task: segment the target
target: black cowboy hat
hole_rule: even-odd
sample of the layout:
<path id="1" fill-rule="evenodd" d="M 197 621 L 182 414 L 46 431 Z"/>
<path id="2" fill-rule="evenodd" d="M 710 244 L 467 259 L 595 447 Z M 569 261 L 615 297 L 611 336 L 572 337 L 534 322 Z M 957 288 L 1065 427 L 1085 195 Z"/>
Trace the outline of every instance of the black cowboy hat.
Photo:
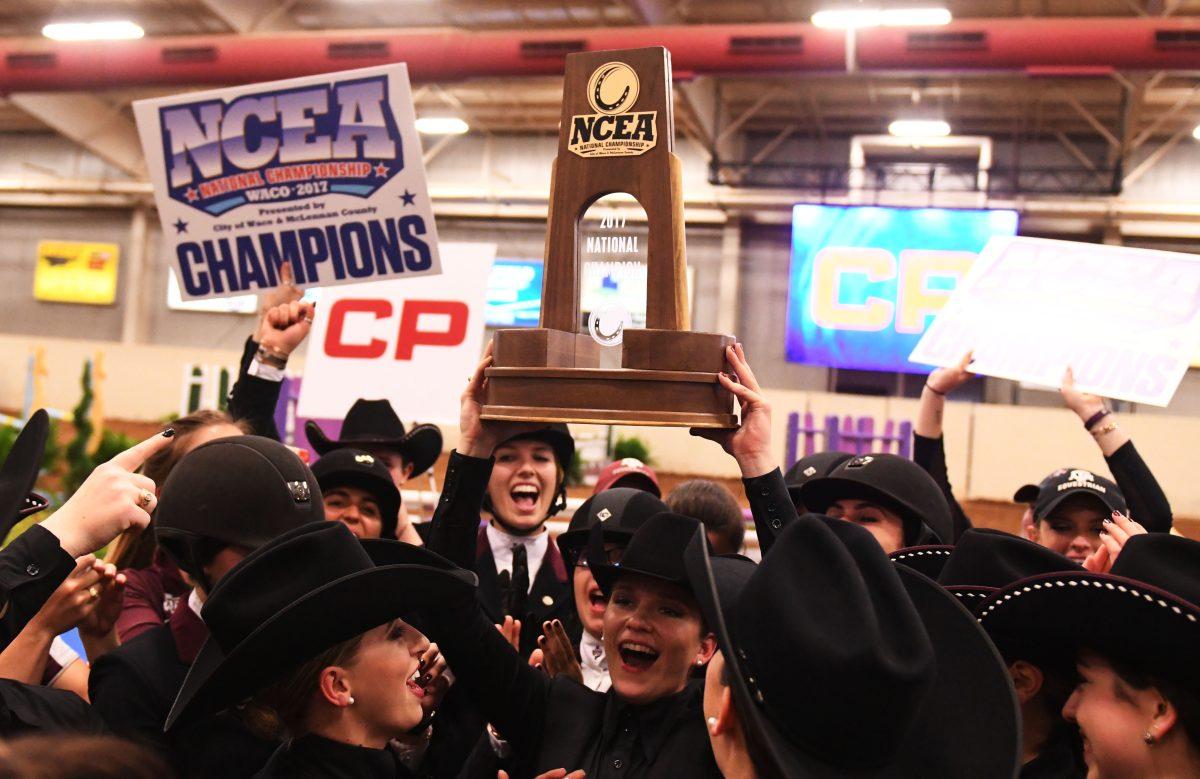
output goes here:
<path id="1" fill-rule="evenodd" d="M 416 476 L 428 470 L 437 460 L 442 450 L 442 433 L 436 425 L 418 424 L 407 430 L 388 400 L 369 400 L 359 398 L 351 407 L 344 418 L 338 439 L 330 439 L 313 420 L 309 420 L 305 426 L 305 433 L 314 450 L 320 455 L 342 447 L 382 447 L 398 451 L 408 464 L 412 466 L 412 475 Z"/>
<path id="2" fill-rule="evenodd" d="M 32 491 L 40 470 L 45 446 L 49 432 L 49 418 L 45 409 L 39 409 L 31 415 L 16 438 L 0 471 L 0 542 L 4 539 L 12 526 L 22 519 L 46 508 L 48 501 Z"/>
<path id="3" fill-rule="evenodd" d="M 937 580 L 946 589 L 958 597 L 968 609 L 976 612 L 986 599 L 998 590 L 1022 579 L 1039 574 L 1083 570 L 1080 566 L 1064 556 L 1031 541 L 1005 532 L 988 529 L 973 528 L 965 531 L 945 561 Z"/>
<path id="4" fill-rule="evenodd" d="M 245 435 L 217 439 L 197 447 L 180 459 L 162 485 L 154 519 L 156 541 L 185 572 L 202 579 L 203 554 L 213 540 L 226 545 L 256 549 L 293 528 L 325 519 L 320 488 L 312 472 L 295 453 L 279 442 L 264 437 Z"/>
<path id="5" fill-rule="evenodd" d="M 1068 648 L 1087 648 L 1132 662 L 1156 676 L 1177 680 L 1193 688 L 1200 685 L 1200 669 L 1194 660 L 1200 651 L 1200 542 L 1163 533 L 1135 535 L 1127 541 L 1108 574 L 1080 570 L 1043 574 L 1023 579 L 994 593 L 979 609 L 980 622 L 993 636 L 1036 637 Z"/>
<path id="6" fill-rule="evenodd" d="M 894 562 L 915 570 L 928 577 L 936 580 L 955 547 L 948 545 L 924 545 L 922 546 L 906 547 L 889 554 L 889 558 Z"/>
<path id="7" fill-rule="evenodd" d="M 702 533 L 696 533 L 686 552 L 686 569 L 708 625 L 718 637 L 737 712 L 755 763 L 786 779 L 805 777 L 1014 777 L 1020 760 L 1020 718 L 1011 681 L 999 655 L 967 611 L 926 576 L 890 562 L 868 531 L 854 524 L 809 514 L 786 528 L 730 605 L 714 582 L 713 565 Z"/>
<path id="8" fill-rule="evenodd" d="M 625 487 L 616 487 L 602 491 L 585 500 L 574 513 L 566 531 L 555 539 L 564 559 L 574 563 L 587 545 L 590 528 L 601 525 L 604 541 L 627 544 L 636 529 L 650 517 L 670 510 L 659 498 L 644 490 Z"/>
<path id="9" fill-rule="evenodd" d="M 230 707 L 285 676 L 291 669 L 327 649 L 396 618 L 455 597 L 469 597 L 477 583 L 474 575 L 426 549 L 391 540 L 373 539 L 358 541 L 342 523 L 322 522 L 295 529 L 247 556 L 216 584 L 201 613 L 211 633 L 194 661 L 166 720 L 164 732 L 188 720 Z"/>
<path id="10" fill-rule="evenodd" d="M 371 454 L 361 450 L 350 448 L 336 449 L 321 457 L 311 468 L 323 493 L 340 486 L 356 487 L 366 492 L 374 498 L 381 512 L 381 538 L 394 539 L 401 502 L 401 496 L 393 481 L 387 468 Z"/>
<path id="11" fill-rule="evenodd" d="M 784 480 L 793 502 L 799 509 L 802 505 L 800 491 L 801 486 L 812 479 L 825 477 L 836 467 L 854 456 L 849 453 L 833 451 L 815 453 L 799 459 L 788 469 L 784 476 Z"/>
<path id="12" fill-rule="evenodd" d="M 610 562 L 604 548 L 604 527 L 599 524 L 593 526 L 589 534 L 587 556 L 589 568 L 602 592 L 608 596 L 617 580 L 623 573 L 633 573 L 671 583 L 690 590 L 691 585 L 683 564 L 683 554 L 701 523 L 692 518 L 669 512 L 661 512 L 648 518 L 632 533 L 619 562 Z"/>
<path id="13" fill-rule="evenodd" d="M 949 506 L 941 489 L 927 472 L 911 460 L 889 453 L 875 453 L 853 457 L 833 468 L 827 476 L 809 480 L 800 487 L 800 498 L 809 512 L 824 513 L 837 499 L 860 498 L 875 502 L 892 510 L 903 519 L 905 546 L 912 546 L 946 543 L 953 540 L 953 523 Z"/>

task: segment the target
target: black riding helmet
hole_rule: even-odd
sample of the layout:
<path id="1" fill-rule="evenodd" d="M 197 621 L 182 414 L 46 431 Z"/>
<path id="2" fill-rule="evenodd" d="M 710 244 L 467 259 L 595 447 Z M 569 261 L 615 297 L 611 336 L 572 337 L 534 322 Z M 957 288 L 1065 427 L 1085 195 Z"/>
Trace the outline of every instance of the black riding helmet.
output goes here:
<path id="1" fill-rule="evenodd" d="M 164 482 L 155 513 L 155 533 L 157 542 L 179 566 L 208 591 L 212 587 L 202 569 L 216 551 L 231 545 L 255 550 L 285 532 L 302 525 L 325 520 L 321 492 L 314 475 L 295 453 L 279 442 L 264 437 L 244 435 L 218 439 L 202 445 L 185 455 Z"/>
<path id="2" fill-rule="evenodd" d="M 562 475 L 556 488 L 554 499 L 549 508 L 546 518 L 552 517 L 566 508 L 567 502 L 566 480 L 574 457 L 575 443 L 566 425 L 562 423 L 554 423 L 541 428 L 513 436 L 497 444 L 497 448 L 514 441 L 530 440 L 543 442 L 551 447 Z M 494 513 L 489 496 L 485 494 L 482 508 L 490 513 Z"/>
<path id="3" fill-rule="evenodd" d="M 665 503 L 651 493 L 635 488 L 617 487 L 605 490 L 590 497 L 575 511 L 570 521 L 567 531 L 557 537 L 556 541 L 564 559 L 570 566 L 578 561 L 586 548 L 591 527 L 601 524 L 604 541 L 615 542 L 625 546 L 635 531 L 652 515 L 670 511 Z"/>
<path id="4" fill-rule="evenodd" d="M 810 480 L 800 487 L 800 497 L 809 511 L 825 513 L 834 502 L 848 498 L 863 498 L 888 508 L 902 518 L 905 547 L 948 543 L 953 541 L 953 527 L 950 509 L 945 497 L 935 481 L 919 466 L 907 458 L 885 453 L 873 453 L 850 458 L 833 469 L 827 476 Z"/>
<path id="5" fill-rule="evenodd" d="M 849 453 L 833 451 L 812 453 L 798 460 L 786 471 L 784 478 L 786 486 L 793 503 L 801 514 L 806 513 L 805 509 L 800 497 L 800 488 L 809 481 L 827 476 L 836 467 L 854 456 Z"/>

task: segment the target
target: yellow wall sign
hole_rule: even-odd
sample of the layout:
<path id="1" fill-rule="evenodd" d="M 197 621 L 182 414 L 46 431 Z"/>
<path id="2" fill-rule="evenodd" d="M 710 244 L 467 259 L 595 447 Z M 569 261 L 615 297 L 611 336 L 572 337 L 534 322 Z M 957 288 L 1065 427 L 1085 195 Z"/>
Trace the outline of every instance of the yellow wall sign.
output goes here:
<path id="1" fill-rule="evenodd" d="M 42 241 L 38 243 L 34 285 L 34 298 L 43 301 L 105 305 L 114 304 L 116 295 L 119 247 L 115 244 L 62 241 Z"/>

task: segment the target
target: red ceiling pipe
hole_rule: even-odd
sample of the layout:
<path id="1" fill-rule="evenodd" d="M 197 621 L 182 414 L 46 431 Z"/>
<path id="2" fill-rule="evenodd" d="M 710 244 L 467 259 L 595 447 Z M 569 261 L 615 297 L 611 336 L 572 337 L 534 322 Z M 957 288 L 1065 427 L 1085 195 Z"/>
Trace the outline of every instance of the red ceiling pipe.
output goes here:
<path id="1" fill-rule="evenodd" d="M 919 29 L 893 28 L 872 28 L 858 32 L 857 59 L 861 70 L 1046 70 L 1050 68 L 1109 68 L 1127 70 L 1200 70 L 1200 21 L 1183 18 L 1141 17 L 1137 18 L 1078 18 L 958 20 L 945 27 Z"/>
<path id="2" fill-rule="evenodd" d="M 562 73 L 565 54 L 574 51 L 614 49 L 661 45 L 671 50 L 675 70 L 699 74 L 807 70 L 838 70 L 844 68 L 844 41 L 841 33 L 795 24 L 649 27 L 473 32 L 446 29 L 380 30 L 152 38 L 129 42 L 62 43 L 25 39 L 0 39 L 0 93 L 161 85 L 199 85 L 247 83 L 405 61 L 413 81 L 448 81 L 474 77 L 551 75 Z"/>
<path id="3" fill-rule="evenodd" d="M 671 50 L 675 72 L 695 75 L 845 70 L 845 33 L 796 24 L 710 25 L 475 32 L 448 29 L 376 30 L 152 38 L 133 42 L 63 43 L 25 39 L 0 40 L 0 92 L 99 89 L 154 85 L 206 85 L 247 83 L 396 62 L 407 62 L 413 81 L 449 81 L 474 77 L 551 75 L 561 73 L 566 52 L 662 45 Z M 856 49 L 858 68 L 869 71 L 952 70 L 1044 70 L 1056 67 L 1200 70 L 1200 24 L 1194 20 L 1152 17 L 1108 19 L 962 20 L 937 28 L 880 28 L 858 31 Z"/>

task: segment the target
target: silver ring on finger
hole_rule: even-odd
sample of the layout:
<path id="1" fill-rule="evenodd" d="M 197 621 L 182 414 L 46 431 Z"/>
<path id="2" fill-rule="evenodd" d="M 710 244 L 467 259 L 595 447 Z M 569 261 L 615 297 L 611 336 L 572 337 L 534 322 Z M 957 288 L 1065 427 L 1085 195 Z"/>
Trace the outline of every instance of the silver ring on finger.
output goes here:
<path id="1" fill-rule="evenodd" d="M 147 510 L 154 498 L 154 494 L 148 490 L 142 489 L 139 494 L 137 502 L 140 507 Z"/>

